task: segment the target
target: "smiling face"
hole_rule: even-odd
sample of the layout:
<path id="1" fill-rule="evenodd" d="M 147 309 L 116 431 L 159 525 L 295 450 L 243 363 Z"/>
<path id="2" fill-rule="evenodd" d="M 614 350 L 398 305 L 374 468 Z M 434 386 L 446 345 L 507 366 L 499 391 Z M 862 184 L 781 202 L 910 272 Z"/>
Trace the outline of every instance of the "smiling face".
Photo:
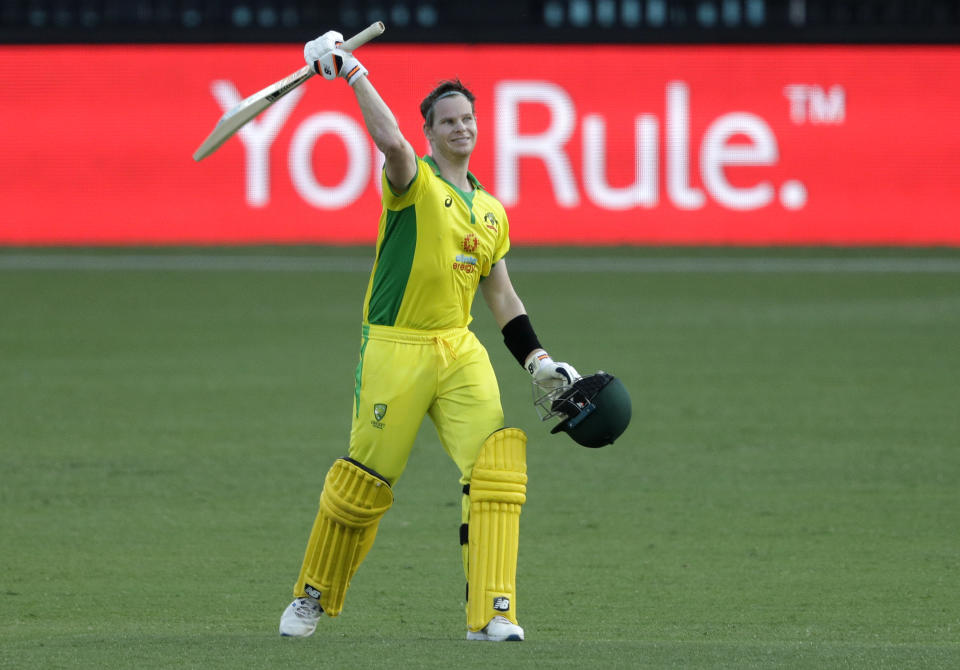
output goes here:
<path id="1" fill-rule="evenodd" d="M 460 93 L 439 99 L 433 107 L 432 124 L 424 126 L 424 131 L 434 153 L 438 153 L 451 160 L 469 158 L 476 144 L 477 134 L 477 125 L 472 103 Z"/>

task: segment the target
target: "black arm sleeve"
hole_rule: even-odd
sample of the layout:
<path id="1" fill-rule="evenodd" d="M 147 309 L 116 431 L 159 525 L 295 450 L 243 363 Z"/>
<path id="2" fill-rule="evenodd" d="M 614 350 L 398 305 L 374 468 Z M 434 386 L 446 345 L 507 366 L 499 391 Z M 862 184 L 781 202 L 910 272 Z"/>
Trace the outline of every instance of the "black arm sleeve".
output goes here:
<path id="1" fill-rule="evenodd" d="M 521 314 L 509 321 L 502 329 L 505 344 L 522 367 L 527 356 L 534 350 L 542 347 L 532 327 L 529 317 L 525 314 Z"/>

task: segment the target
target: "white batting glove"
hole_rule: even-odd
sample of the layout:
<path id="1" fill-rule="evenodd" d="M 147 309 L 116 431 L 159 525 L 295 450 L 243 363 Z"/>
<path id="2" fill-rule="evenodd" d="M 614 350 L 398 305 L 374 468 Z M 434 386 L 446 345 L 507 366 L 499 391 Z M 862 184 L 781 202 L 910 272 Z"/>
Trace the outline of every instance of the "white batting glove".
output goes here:
<path id="1" fill-rule="evenodd" d="M 534 383 L 545 389 L 553 389 L 568 386 L 581 377 L 574 367 L 564 362 L 555 362 L 542 348 L 530 353 L 525 362 L 525 367 L 533 378 Z"/>
<path id="2" fill-rule="evenodd" d="M 352 86 L 360 76 L 368 73 L 367 69 L 349 52 L 344 51 L 340 47 L 343 41 L 343 35 L 336 31 L 329 31 L 316 39 L 305 44 L 304 51 L 305 61 L 319 74 L 328 80 L 334 80 L 339 76 L 344 78 Z"/>
<path id="3" fill-rule="evenodd" d="M 342 33 L 330 30 L 319 37 L 306 43 L 304 49 L 304 57 L 306 62 L 319 74 L 330 80 L 335 79 L 338 73 L 338 69 L 332 67 L 323 69 L 321 61 L 333 52 L 344 39 Z M 328 59 L 328 64 L 333 65 L 332 60 Z"/>

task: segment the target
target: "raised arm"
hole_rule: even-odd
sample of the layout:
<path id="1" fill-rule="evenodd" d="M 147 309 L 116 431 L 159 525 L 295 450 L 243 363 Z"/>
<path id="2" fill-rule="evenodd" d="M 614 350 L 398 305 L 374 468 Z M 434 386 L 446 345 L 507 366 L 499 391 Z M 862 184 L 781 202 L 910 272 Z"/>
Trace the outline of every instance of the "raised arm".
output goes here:
<path id="1" fill-rule="evenodd" d="M 337 31 L 330 31 L 305 45 L 304 52 L 305 61 L 326 79 L 331 80 L 339 77 L 345 79 L 353 89 L 362 113 L 367 130 L 375 144 L 385 157 L 384 167 L 388 180 L 398 191 L 406 188 L 416 175 L 417 165 L 415 152 L 400 130 L 395 116 L 368 79 L 368 70 L 349 52 L 344 51 L 338 46 L 343 40 L 343 36 Z"/>
<path id="2" fill-rule="evenodd" d="M 411 145 L 401 133 L 395 116 L 364 73 L 352 86 L 362 113 L 367 130 L 375 144 L 385 157 L 384 169 L 391 184 L 398 189 L 403 189 L 415 178 L 417 168 L 416 155 Z"/>

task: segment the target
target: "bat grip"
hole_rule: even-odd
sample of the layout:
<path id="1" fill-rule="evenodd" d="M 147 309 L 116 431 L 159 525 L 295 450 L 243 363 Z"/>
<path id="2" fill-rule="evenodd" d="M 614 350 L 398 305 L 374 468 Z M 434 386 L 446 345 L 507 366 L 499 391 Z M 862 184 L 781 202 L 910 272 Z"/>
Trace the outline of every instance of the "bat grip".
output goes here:
<path id="1" fill-rule="evenodd" d="M 383 22 L 377 21 L 372 24 L 362 31 L 346 40 L 341 46 L 344 51 L 351 52 L 383 33 L 385 29 Z"/>

